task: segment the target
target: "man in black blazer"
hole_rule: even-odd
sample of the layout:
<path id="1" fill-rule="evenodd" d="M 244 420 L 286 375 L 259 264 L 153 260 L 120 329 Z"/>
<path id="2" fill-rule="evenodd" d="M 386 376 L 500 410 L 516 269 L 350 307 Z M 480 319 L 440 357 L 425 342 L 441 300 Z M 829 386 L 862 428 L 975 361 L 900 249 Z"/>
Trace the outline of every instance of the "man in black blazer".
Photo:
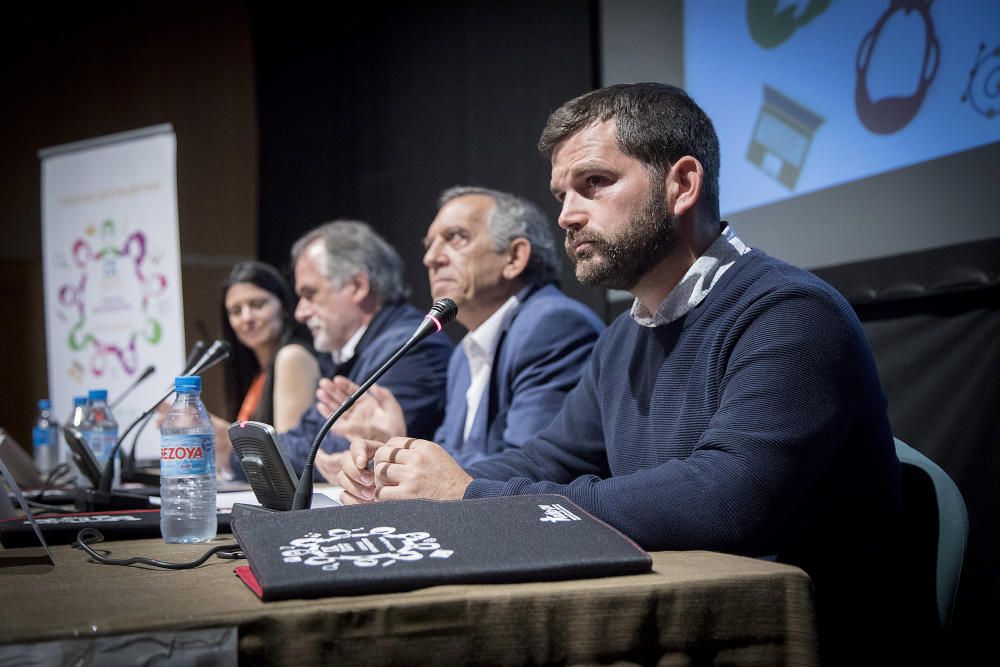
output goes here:
<path id="1" fill-rule="evenodd" d="M 422 321 L 424 314 L 405 301 L 408 292 L 403 281 L 403 263 L 397 252 L 366 223 L 353 221 L 335 221 L 321 226 L 306 234 L 293 245 L 292 254 L 295 271 L 295 290 L 299 298 L 294 317 L 309 326 L 316 351 L 329 353 L 333 366 L 323 369 L 326 376 L 340 376 L 362 383 L 397 349 L 406 341 Z M 445 371 L 453 345 L 446 335 L 429 336 L 403 357 L 380 380 L 399 400 L 407 429 L 430 436 L 441 421 L 445 396 Z M 315 436 L 330 413 L 314 406 L 305 413 L 297 426 L 279 436 L 294 467 L 301 472 Z M 327 435 L 318 454 L 316 470 L 333 482 L 339 469 L 339 457 L 332 454 L 348 447 L 348 441 L 335 432 Z"/>

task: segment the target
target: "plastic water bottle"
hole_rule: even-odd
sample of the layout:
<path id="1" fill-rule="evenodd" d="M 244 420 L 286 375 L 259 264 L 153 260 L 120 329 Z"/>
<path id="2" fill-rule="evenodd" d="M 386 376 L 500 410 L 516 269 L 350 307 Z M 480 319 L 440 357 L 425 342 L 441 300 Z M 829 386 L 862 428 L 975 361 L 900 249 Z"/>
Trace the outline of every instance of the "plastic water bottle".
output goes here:
<path id="1" fill-rule="evenodd" d="M 75 396 L 73 399 L 73 408 L 66 422 L 67 426 L 79 429 L 83 422 L 85 416 L 87 403 L 87 396 Z"/>
<path id="2" fill-rule="evenodd" d="M 87 402 L 87 396 L 75 396 L 73 399 L 73 408 L 66 421 L 64 426 L 80 429 L 85 418 Z M 77 486 L 84 487 L 89 486 L 90 482 L 80 474 L 72 458 L 65 449 L 61 452 L 66 455 L 66 460 L 70 467 L 71 472 Z"/>
<path id="3" fill-rule="evenodd" d="M 102 470 L 106 466 L 118 436 L 118 425 L 111 412 L 107 402 L 107 389 L 93 389 L 88 392 L 87 405 L 83 420 L 79 428 L 87 444 Z M 120 485 L 120 463 L 115 460 L 114 469 L 113 487 Z"/>
<path id="4" fill-rule="evenodd" d="M 59 463 L 59 439 L 58 424 L 52 415 L 50 399 L 39 399 L 38 406 L 38 415 L 33 428 L 33 445 L 35 466 L 41 474 L 46 475 Z"/>
<path id="5" fill-rule="evenodd" d="M 161 533 L 166 543 L 204 542 L 213 538 L 217 530 L 215 456 L 214 431 L 208 414 L 200 398 L 201 380 L 200 376 L 179 376 L 175 381 L 176 398 L 161 427 Z"/>

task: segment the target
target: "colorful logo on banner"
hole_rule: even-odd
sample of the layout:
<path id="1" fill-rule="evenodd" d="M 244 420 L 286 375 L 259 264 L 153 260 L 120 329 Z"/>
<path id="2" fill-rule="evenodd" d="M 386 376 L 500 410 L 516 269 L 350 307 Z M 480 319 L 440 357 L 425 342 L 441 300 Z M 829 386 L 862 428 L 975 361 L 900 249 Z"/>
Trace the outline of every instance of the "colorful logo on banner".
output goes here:
<path id="1" fill-rule="evenodd" d="M 72 322 L 66 343 L 72 352 L 90 351 L 90 372 L 96 377 L 102 377 L 109 369 L 109 364 L 116 364 L 128 375 L 133 374 L 139 364 L 137 342 L 142 339 L 155 346 L 161 340 L 162 326 L 152 312 L 151 301 L 165 292 L 168 282 L 164 275 L 153 272 L 150 266 L 146 237 L 141 231 L 133 232 L 123 242 L 118 243 L 117 225 L 109 218 L 98 226 L 88 225 L 83 236 L 72 243 L 68 261 L 71 269 L 79 275 L 74 281 L 61 285 L 58 290 L 59 304 Z"/>

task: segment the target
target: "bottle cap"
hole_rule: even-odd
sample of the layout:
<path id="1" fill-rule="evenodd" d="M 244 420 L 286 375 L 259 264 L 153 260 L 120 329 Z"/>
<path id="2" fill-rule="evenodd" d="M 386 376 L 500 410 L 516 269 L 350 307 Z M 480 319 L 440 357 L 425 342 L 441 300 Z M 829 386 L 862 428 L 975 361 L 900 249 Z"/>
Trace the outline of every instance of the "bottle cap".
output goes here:
<path id="1" fill-rule="evenodd" d="M 196 375 L 192 375 L 190 376 L 177 376 L 175 379 L 174 387 L 177 392 L 201 392 L 201 377 Z"/>
<path id="2" fill-rule="evenodd" d="M 44 398 L 38 401 L 38 406 L 39 410 L 47 410 L 51 408 L 51 403 L 50 399 Z"/>
<path id="3" fill-rule="evenodd" d="M 88 401 L 107 401 L 108 392 L 106 389 L 93 389 L 88 391 Z"/>
<path id="4" fill-rule="evenodd" d="M 87 396 L 75 396 L 73 399 L 73 403 L 74 407 L 82 406 L 86 405 L 87 400 Z"/>

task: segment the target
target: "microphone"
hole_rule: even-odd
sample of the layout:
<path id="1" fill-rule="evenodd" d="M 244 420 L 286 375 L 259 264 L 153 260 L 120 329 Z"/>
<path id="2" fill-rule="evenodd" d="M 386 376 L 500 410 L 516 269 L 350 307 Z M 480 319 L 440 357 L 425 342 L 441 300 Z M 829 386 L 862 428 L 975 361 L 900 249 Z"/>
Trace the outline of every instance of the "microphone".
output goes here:
<path id="1" fill-rule="evenodd" d="M 183 370 L 178 375 L 188 375 L 189 371 L 205 352 L 207 347 L 204 341 L 199 338 L 193 345 L 187 356 Z M 134 470 L 136 461 L 135 458 L 135 445 L 137 441 L 148 422 L 148 417 L 136 433 L 132 440 L 132 445 L 127 456 L 122 453 L 122 457 L 125 461 L 122 474 L 123 478 Z M 124 453 L 124 444 L 120 451 Z"/>
<path id="2" fill-rule="evenodd" d="M 126 430 L 121 434 L 111 451 L 110 455 L 101 475 L 100 483 L 96 491 L 100 493 L 110 494 L 114 473 L 114 463 L 118 452 L 127 435 L 134 427 L 153 413 L 159 405 L 174 393 L 174 387 L 172 383 L 165 395 L 157 401 L 130 424 Z M 200 357 L 193 366 L 184 369 L 183 375 L 197 375 L 227 358 L 231 349 L 227 342 L 217 339 Z M 193 347 L 198 348 L 197 344 Z"/>
<path id="3" fill-rule="evenodd" d="M 193 345 L 186 359 L 184 368 L 180 374 L 181 375 L 188 375 L 190 370 L 201 356 L 205 353 L 207 346 L 203 340 L 199 339 Z"/>
<path id="4" fill-rule="evenodd" d="M 456 318 L 458 310 L 457 304 L 449 298 L 443 298 L 435 301 L 427 315 L 408 340 L 379 367 L 352 395 L 347 398 L 327 420 L 317 434 L 313 442 L 294 495 L 292 510 L 310 509 L 312 500 L 313 488 L 312 479 L 315 461 L 322 440 L 339 417 L 352 407 L 359 397 L 363 394 L 406 353 L 422 340 L 441 330 Z"/>
<path id="5" fill-rule="evenodd" d="M 428 336 L 441 330 L 456 319 L 458 310 L 457 304 L 449 298 L 442 298 L 435 301 L 427 315 L 410 338 L 404 345 L 407 350 Z"/>
<path id="6" fill-rule="evenodd" d="M 148 365 L 143 371 L 133 382 L 129 387 L 125 390 L 110 404 L 110 408 L 113 409 L 130 393 L 140 384 L 153 374 L 155 371 L 155 365 Z"/>
<path id="7" fill-rule="evenodd" d="M 230 344 L 223 340 L 215 340 L 193 366 L 187 369 L 184 375 L 199 375 L 227 358 L 230 353 Z"/>

